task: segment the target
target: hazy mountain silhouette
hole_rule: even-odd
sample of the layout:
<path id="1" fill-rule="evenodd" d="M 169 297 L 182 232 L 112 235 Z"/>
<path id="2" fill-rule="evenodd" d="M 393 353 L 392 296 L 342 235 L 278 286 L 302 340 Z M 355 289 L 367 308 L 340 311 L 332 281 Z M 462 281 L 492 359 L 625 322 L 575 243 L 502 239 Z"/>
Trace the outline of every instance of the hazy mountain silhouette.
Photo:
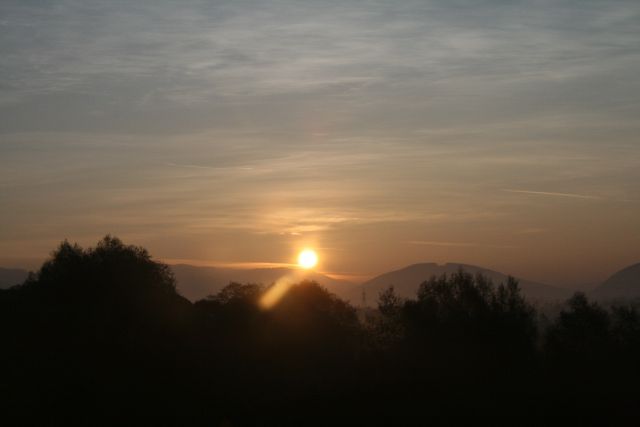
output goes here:
<path id="1" fill-rule="evenodd" d="M 193 302 L 218 292 L 231 282 L 270 285 L 274 283 L 279 279 L 288 276 L 295 276 L 295 281 L 308 280 L 316 282 L 342 299 L 355 304 L 361 300 L 361 288 L 356 284 L 346 281 L 334 279 L 328 276 L 312 271 L 306 271 L 293 268 L 275 268 L 239 269 L 212 267 L 202 267 L 183 264 L 170 266 L 176 276 L 178 292 Z"/>
<path id="2" fill-rule="evenodd" d="M 29 273 L 25 270 L 21 269 L 8 268 L 4 268 L 0 267 L 0 289 L 4 289 L 19 284 L 23 283 Z"/>
<path id="3" fill-rule="evenodd" d="M 636 298 L 640 298 L 640 262 L 620 270 L 614 274 L 594 290 L 592 295 L 597 298 L 602 299 Z"/>
<path id="4" fill-rule="evenodd" d="M 415 298 L 419 285 L 431 277 L 455 273 L 461 268 L 466 272 L 473 274 L 481 273 L 496 284 L 507 282 L 508 275 L 477 266 L 454 263 L 441 264 L 431 263 L 421 263 L 408 266 L 401 269 L 382 274 L 362 284 L 367 295 L 368 304 L 373 305 L 382 291 L 393 285 L 397 295 L 404 298 Z M 532 300 L 552 300 L 568 298 L 571 294 L 570 290 L 559 288 L 522 279 L 518 279 L 523 295 Z"/>
<path id="5" fill-rule="evenodd" d="M 218 292 L 225 286 L 232 282 L 270 285 L 282 277 L 289 275 L 298 274 L 297 279 L 315 281 L 339 297 L 355 305 L 360 305 L 362 300 L 362 286 L 366 289 L 368 305 L 375 305 L 379 292 L 394 284 L 397 295 L 407 298 L 415 296 L 419 284 L 434 275 L 438 276 L 444 273 L 451 274 L 461 268 L 473 274 L 481 273 L 492 279 L 496 284 L 506 281 L 507 275 L 477 266 L 453 263 L 441 265 L 434 263 L 420 263 L 382 274 L 360 285 L 348 281 L 340 280 L 312 271 L 305 271 L 293 268 L 274 268 L 240 269 L 213 267 L 202 267 L 185 264 L 170 265 L 176 277 L 178 291 L 191 301 L 196 301 Z M 545 300 L 567 298 L 572 293 L 564 289 L 520 279 L 521 290 L 528 298 Z M 28 274 L 27 270 L 0 267 L 0 288 L 5 289 L 25 281 Z M 617 276 L 635 267 L 635 278 L 640 277 L 639 264 L 614 275 L 605 284 L 616 278 L 615 283 L 619 280 L 626 280 L 636 284 L 640 281 L 631 279 L 633 272 L 628 273 L 621 279 Z M 640 287 L 634 291 L 619 291 L 619 296 L 640 295 Z M 604 285 L 597 289 L 598 295 L 608 295 L 599 291 Z M 626 288 L 633 288 L 632 284 Z"/>

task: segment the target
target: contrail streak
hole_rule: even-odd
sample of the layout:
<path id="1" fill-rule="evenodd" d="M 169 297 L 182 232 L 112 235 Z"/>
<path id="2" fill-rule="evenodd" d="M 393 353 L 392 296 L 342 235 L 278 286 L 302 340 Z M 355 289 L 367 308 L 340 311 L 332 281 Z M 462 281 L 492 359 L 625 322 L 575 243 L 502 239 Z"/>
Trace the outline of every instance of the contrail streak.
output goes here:
<path id="1" fill-rule="evenodd" d="M 502 191 L 506 192 L 515 193 L 526 194 L 547 196 L 560 197 L 595 200 L 600 199 L 600 197 L 589 195 L 585 195 L 569 193 L 548 192 L 540 191 L 517 190 L 511 189 L 503 189 Z"/>

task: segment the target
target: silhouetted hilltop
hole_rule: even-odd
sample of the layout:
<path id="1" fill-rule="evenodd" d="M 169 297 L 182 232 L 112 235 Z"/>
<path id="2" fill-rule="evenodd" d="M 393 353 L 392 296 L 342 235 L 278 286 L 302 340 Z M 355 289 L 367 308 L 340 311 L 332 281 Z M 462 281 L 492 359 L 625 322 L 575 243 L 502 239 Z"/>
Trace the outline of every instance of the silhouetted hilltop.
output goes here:
<path id="1" fill-rule="evenodd" d="M 316 282 L 342 299 L 355 304 L 361 300 L 361 288 L 351 282 L 334 279 L 320 273 L 292 268 L 275 268 L 239 269 L 212 267 L 201 267 L 184 264 L 170 266 L 176 277 L 178 292 L 193 302 L 218 292 L 231 282 L 270 285 L 284 277 L 291 277 L 297 282 L 306 280 Z"/>
<path id="2" fill-rule="evenodd" d="M 479 273 L 490 279 L 496 284 L 507 282 L 508 275 L 480 267 L 471 265 L 454 263 L 441 264 L 431 263 L 421 263 L 408 266 L 401 269 L 382 274 L 362 284 L 367 295 L 368 304 L 373 306 L 380 292 L 393 285 L 398 296 L 405 298 L 414 298 L 421 283 L 433 276 L 450 275 L 461 269 L 474 275 Z M 518 279 L 523 295 L 532 300 L 557 300 L 566 298 L 571 295 L 571 291 L 526 280 Z"/>
<path id="3" fill-rule="evenodd" d="M 8 288 L 21 283 L 27 278 L 28 272 L 22 269 L 6 268 L 0 267 L 0 289 Z"/>
<path id="4" fill-rule="evenodd" d="M 614 274 L 601 285 L 593 291 L 593 297 L 600 299 L 619 299 L 640 298 L 640 263 L 637 263 L 621 270 Z"/>

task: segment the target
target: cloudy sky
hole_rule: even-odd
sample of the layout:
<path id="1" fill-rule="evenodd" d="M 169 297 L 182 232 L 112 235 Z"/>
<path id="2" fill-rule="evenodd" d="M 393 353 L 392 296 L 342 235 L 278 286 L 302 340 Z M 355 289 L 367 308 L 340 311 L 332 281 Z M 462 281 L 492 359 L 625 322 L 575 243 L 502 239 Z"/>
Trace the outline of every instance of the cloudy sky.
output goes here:
<path id="1" fill-rule="evenodd" d="M 545 282 L 563 284 L 597 281 L 640 257 L 640 1 L 576 1 L 256 1 L 2 0 L 0 8 L 0 265 L 35 267 L 64 237 L 88 246 L 107 233 L 149 248 L 153 255 L 169 261 L 246 266 L 290 263 L 301 246 L 313 246 L 321 253 L 321 271 L 360 277 L 422 261 L 471 263 Z"/>

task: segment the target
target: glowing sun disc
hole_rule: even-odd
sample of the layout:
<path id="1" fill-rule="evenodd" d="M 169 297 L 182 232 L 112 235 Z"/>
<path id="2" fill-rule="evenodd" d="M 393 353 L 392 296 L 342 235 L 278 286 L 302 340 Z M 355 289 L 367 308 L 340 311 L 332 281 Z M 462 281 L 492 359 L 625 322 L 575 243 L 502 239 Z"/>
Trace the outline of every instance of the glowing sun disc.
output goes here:
<path id="1" fill-rule="evenodd" d="M 314 250 L 308 249 L 304 249 L 298 256 L 298 262 L 299 266 L 305 269 L 309 269 L 314 267 L 317 263 L 318 259 L 317 255 Z"/>

